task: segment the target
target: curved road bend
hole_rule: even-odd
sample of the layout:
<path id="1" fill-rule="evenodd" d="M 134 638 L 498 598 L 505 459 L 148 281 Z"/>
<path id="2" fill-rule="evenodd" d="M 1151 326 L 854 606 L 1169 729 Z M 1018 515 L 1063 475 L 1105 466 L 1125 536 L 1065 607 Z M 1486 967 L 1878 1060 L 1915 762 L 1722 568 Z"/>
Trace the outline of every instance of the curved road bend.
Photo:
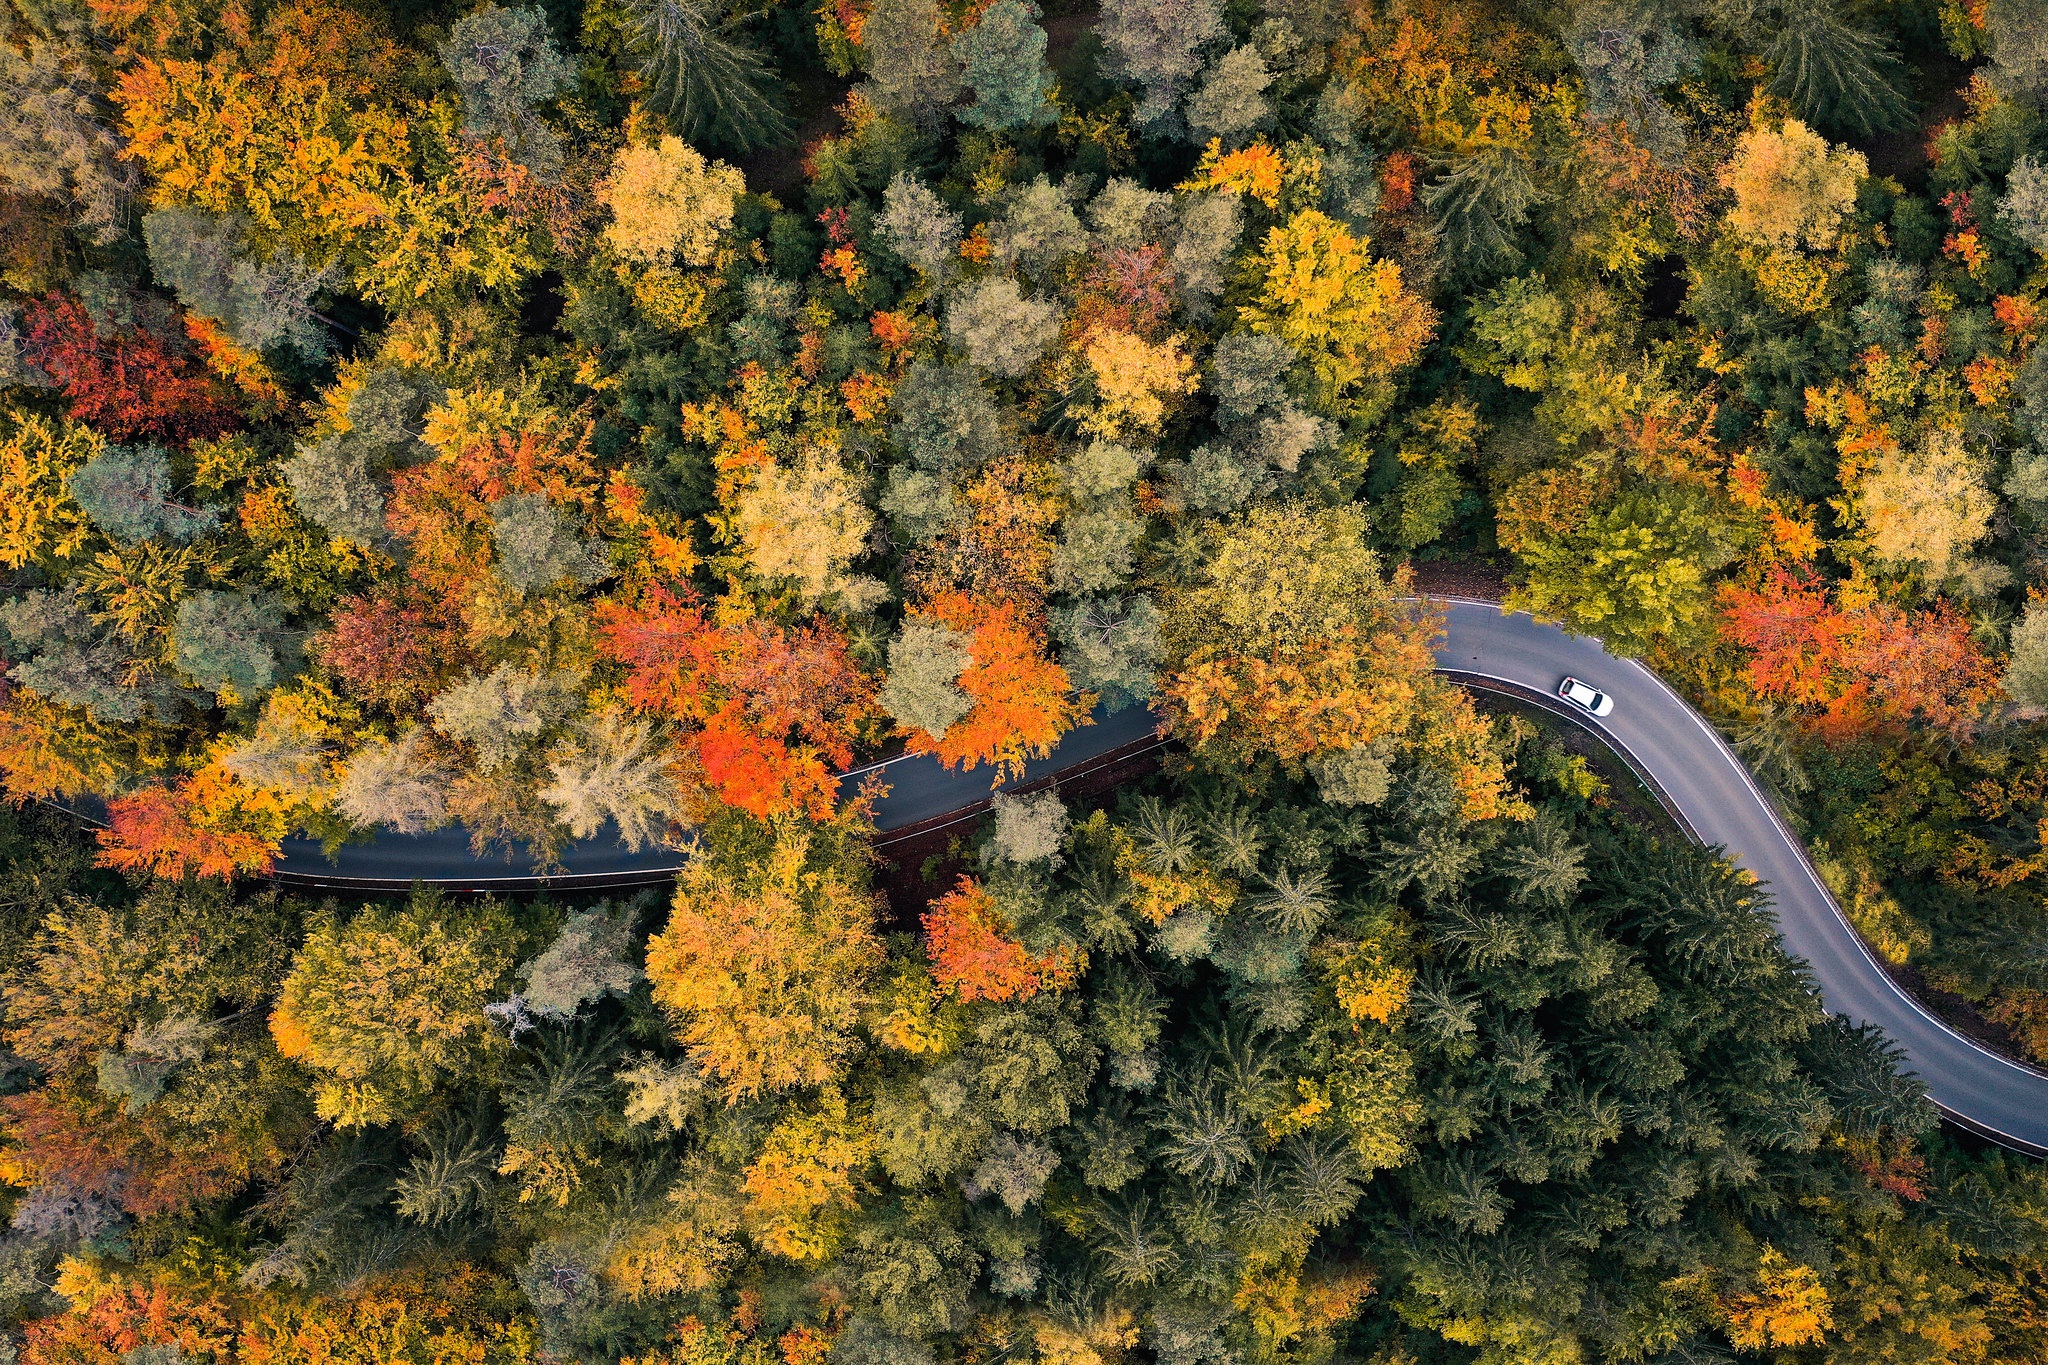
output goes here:
<path id="1" fill-rule="evenodd" d="M 1720 735 L 1647 668 L 1609 655 L 1598 642 L 1474 600 L 1440 599 L 1447 635 L 1436 651 L 1439 670 L 1477 685 L 1537 698 L 1604 738 L 1652 781 L 1669 811 L 1703 843 L 1719 846 L 1772 889 L 1786 949 L 1809 964 L 1828 1009 L 1879 1027 L 1902 1046 L 1937 1106 L 1960 1126 L 2031 1155 L 2048 1156 L 2048 1076 L 1998 1057 L 1945 1026 L 1892 982 L 1841 914 L 1792 835 Z M 633 855 L 603 835 L 565 850 L 561 871 L 543 880 L 511 862 L 500 867 L 471 855 L 464 831 L 452 829 L 344 847 L 331 862 L 311 840 L 288 840 L 276 872 L 279 880 L 314 887 L 360 890 L 402 888 L 415 880 L 471 889 L 626 886 L 668 880 L 681 861 L 673 851 L 656 849 Z M 973 806 L 990 793 L 985 771 L 952 774 L 928 756 L 890 760 L 847 775 L 881 772 L 891 789 L 877 806 L 877 823 L 883 830 L 904 829 Z M 1148 737 L 1155 724 L 1149 710 L 1133 707 L 1072 732 L 1047 758 L 1029 766 L 1021 783 L 1037 781 Z M 1599 721 L 1555 701 L 1556 686 L 1569 673 L 1612 695 L 1613 714 Z"/>
<path id="2" fill-rule="evenodd" d="M 1615 698 L 1615 708 L 1605 719 L 1571 715 L 1652 775 L 1666 803 L 1703 844 L 1723 846 L 1733 860 L 1770 886 L 1786 949 L 1808 964 L 1828 1010 L 1877 1026 L 1903 1047 L 1938 1108 L 1962 1127 L 2033 1156 L 2048 1156 L 2048 1076 L 2016 1064 L 1975 1044 L 1934 1017 L 1893 982 L 1844 918 L 1793 836 L 1720 734 L 1647 667 L 1610 656 L 1598 642 L 1485 603 L 1445 600 L 1446 636 L 1436 652 L 1441 671 L 1553 695 L 1565 674 L 1575 676 Z"/>

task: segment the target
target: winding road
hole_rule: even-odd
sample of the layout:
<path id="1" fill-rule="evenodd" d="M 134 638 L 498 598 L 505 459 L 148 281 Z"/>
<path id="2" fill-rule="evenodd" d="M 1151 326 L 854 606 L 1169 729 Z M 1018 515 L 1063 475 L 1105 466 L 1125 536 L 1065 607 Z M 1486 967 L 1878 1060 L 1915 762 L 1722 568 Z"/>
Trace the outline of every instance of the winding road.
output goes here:
<path id="1" fill-rule="evenodd" d="M 1827 1009 L 1879 1027 L 1902 1047 L 1937 1107 L 1953 1122 L 1993 1141 L 2034 1156 L 2048 1156 L 2048 1076 L 1997 1056 L 1941 1023 L 1893 982 L 1840 912 L 1793 835 L 1719 733 L 1648 668 L 1609 655 L 1599 642 L 1469 599 L 1430 599 L 1445 616 L 1445 635 L 1436 652 L 1439 672 L 1477 688 L 1505 693 L 1555 711 L 1599 735 L 1641 776 L 1680 826 L 1702 844 L 1723 846 L 1731 858 L 1771 888 L 1786 949 L 1808 964 Z M 633 854 L 601 836 L 569 848 L 558 873 L 542 878 L 474 857 L 462 830 L 345 846 L 332 861 L 311 841 L 288 841 L 276 872 L 277 880 L 310 887 L 358 890 L 389 889 L 420 881 L 461 888 L 508 890 L 544 882 L 555 887 L 627 886 L 668 880 L 679 857 L 666 849 Z M 875 811 L 884 832 L 943 826 L 947 815 L 965 816 L 990 793 L 985 771 L 951 774 L 930 757 L 905 757 L 853 771 L 848 778 L 879 774 L 891 785 Z M 1075 731 L 1018 781 L 1022 785 L 1156 746 L 1151 713 L 1133 707 Z M 1613 696 L 1614 712 L 1598 721 L 1556 699 L 1557 684 L 1569 673 Z"/>

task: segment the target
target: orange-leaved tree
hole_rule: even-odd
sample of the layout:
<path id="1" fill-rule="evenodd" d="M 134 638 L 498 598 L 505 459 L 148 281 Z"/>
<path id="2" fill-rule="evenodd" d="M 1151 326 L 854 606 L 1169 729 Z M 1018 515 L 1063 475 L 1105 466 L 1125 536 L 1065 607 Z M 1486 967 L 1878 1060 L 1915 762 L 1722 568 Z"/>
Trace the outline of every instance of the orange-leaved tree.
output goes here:
<path id="1" fill-rule="evenodd" d="M 763 818 L 799 810 L 819 819 L 829 814 L 837 790 L 826 760 L 842 768 L 851 763 L 853 740 L 873 713 L 874 682 L 851 658 L 844 635 L 823 616 L 792 626 L 758 618 L 727 621 L 689 594 L 655 586 L 635 604 L 603 603 L 599 608 L 601 650 L 630 669 L 624 685 L 627 699 L 637 710 L 700 726 L 685 741 L 708 785 L 721 801 Z"/>
<path id="2" fill-rule="evenodd" d="M 1044 653 L 1044 631 L 1012 601 L 982 602 L 958 591 L 938 594 L 917 613 L 967 638 L 967 660 L 955 683 L 971 705 L 940 737 L 923 730 L 910 730 L 908 746 L 912 752 L 936 754 L 946 766 L 970 769 L 985 761 L 996 766 L 999 776 L 1020 773 L 1028 759 L 1045 755 L 1084 715 L 1064 669 Z"/>
<path id="3" fill-rule="evenodd" d="M 268 874 L 291 823 L 288 806 L 244 785 L 221 765 L 212 764 L 170 786 L 150 785 L 108 802 L 108 825 L 96 834 L 101 849 L 97 861 L 105 867 L 140 870 L 172 879 Z"/>
<path id="4" fill-rule="evenodd" d="M 1020 1001 L 1048 989 L 1062 989 L 1072 983 L 1083 962 L 1076 949 L 1067 947 L 1037 956 L 1011 936 L 1012 928 L 983 884 L 964 874 L 954 890 L 930 904 L 922 918 L 934 978 L 963 1001 Z"/>
<path id="5" fill-rule="evenodd" d="M 1969 623 L 1944 602 L 1918 612 L 1878 598 L 1868 585 L 1856 579 L 1830 588 L 1809 571 L 1774 566 L 1750 584 L 1725 583 L 1719 592 L 1722 636 L 1748 653 L 1747 678 L 1756 695 L 1813 709 L 1817 729 L 1843 736 L 1917 719 L 1955 735 L 1968 735 L 1997 690 L 1997 670 L 1971 639 Z"/>

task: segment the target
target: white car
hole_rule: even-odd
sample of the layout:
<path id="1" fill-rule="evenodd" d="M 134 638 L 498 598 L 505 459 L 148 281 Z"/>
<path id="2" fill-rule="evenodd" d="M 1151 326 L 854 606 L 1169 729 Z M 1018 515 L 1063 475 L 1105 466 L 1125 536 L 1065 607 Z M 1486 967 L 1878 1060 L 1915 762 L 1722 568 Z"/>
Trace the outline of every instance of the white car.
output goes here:
<path id="1" fill-rule="evenodd" d="M 1559 687 L 1559 695 L 1596 717 L 1606 717 L 1613 709 L 1613 699 L 1576 678 L 1567 676 Z"/>

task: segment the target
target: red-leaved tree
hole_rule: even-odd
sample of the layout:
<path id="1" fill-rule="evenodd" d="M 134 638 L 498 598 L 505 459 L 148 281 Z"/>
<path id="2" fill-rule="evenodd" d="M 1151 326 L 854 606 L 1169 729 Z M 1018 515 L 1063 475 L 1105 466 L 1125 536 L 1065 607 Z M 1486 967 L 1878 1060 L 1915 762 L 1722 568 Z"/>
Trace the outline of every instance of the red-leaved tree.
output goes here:
<path id="1" fill-rule="evenodd" d="M 1833 593 L 1810 573 L 1778 567 L 1753 585 L 1727 584 L 1720 591 L 1722 635 L 1749 653 L 1748 682 L 1758 696 L 1818 709 L 1817 728 L 1839 735 L 1917 720 L 1960 736 L 1968 734 L 1997 690 L 1997 670 L 1971 640 L 1969 624 L 1944 602 L 1920 612 L 1879 600 L 1842 605 L 1840 591 Z"/>
<path id="2" fill-rule="evenodd" d="M 177 444 L 221 435 L 235 428 L 239 419 L 229 391 L 196 357 L 175 353 L 163 340 L 140 328 L 111 328 L 101 332 L 77 300 L 54 292 L 26 309 L 27 358 L 54 379 L 69 402 L 71 415 L 118 441 L 150 439 Z"/>
<path id="3" fill-rule="evenodd" d="M 1045 989 L 1059 990 L 1070 984 L 1082 964 L 1077 951 L 1068 947 L 1040 957 L 1009 936 L 1011 929 L 983 885 L 964 875 L 954 891 L 931 903 L 922 918 L 935 979 L 964 1001 L 987 1000 L 998 1002 L 1025 1000 Z"/>

